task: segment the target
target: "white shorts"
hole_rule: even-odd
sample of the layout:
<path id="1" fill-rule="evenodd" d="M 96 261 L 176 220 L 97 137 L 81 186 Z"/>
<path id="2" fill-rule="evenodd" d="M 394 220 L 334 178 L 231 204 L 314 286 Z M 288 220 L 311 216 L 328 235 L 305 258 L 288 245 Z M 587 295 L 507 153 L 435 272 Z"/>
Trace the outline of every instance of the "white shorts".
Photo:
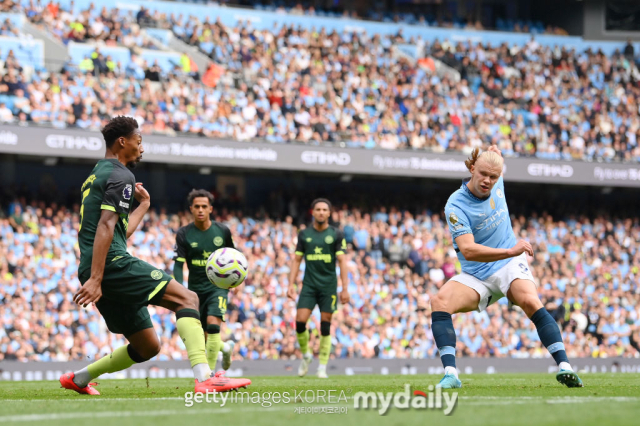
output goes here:
<path id="1" fill-rule="evenodd" d="M 506 296 L 510 288 L 511 283 L 517 279 L 529 280 L 535 283 L 534 278 L 529 267 L 526 254 L 522 254 L 514 258 L 508 263 L 484 281 L 464 272 L 451 278 L 451 280 L 459 282 L 473 289 L 480 295 L 480 299 L 477 310 L 480 312 L 484 311 L 489 305 Z"/>

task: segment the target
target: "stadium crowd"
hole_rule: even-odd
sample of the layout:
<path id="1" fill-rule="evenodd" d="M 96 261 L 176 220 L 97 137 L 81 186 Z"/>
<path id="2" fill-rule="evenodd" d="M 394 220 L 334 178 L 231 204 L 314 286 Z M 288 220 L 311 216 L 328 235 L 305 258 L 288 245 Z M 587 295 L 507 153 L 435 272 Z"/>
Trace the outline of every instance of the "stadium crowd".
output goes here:
<path id="1" fill-rule="evenodd" d="M 246 22 L 234 27 L 193 17 L 143 13 L 125 20 L 122 25 L 147 25 L 168 29 L 184 41 L 196 46 L 217 64 L 199 73 L 179 64 L 171 71 L 162 70 L 157 64 L 149 64 L 133 53 L 130 63 L 115 62 L 97 50 L 80 64 L 67 64 L 59 74 L 26 69 L 14 55 L 0 64 L 1 122 L 45 123 L 59 127 L 99 128 L 107 118 L 120 113 L 136 117 L 145 133 L 173 134 L 184 133 L 215 138 L 231 138 L 241 141 L 259 139 L 272 142 L 335 143 L 350 147 L 426 150 L 437 152 L 470 152 L 474 147 L 496 143 L 506 156 L 537 156 L 542 158 L 618 161 L 640 161 L 639 132 L 640 71 L 632 45 L 610 56 L 590 51 L 582 52 L 542 46 L 533 38 L 523 46 L 501 46 L 408 39 L 401 34 L 386 36 L 285 27 L 259 31 Z M 115 11 L 91 9 L 75 15 L 56 7 L 59 18 L 87 19 L 82 40 L 114 38 L 110 25 L 100 25 L 101 31 L 91 29 L 95 18 L 116 24 Z M 429 60 L 417 60 L 397 49 L 399 44 L 422 46 L 424 54 L 449 66 L 453 72 L 438 76 Z M 50 8 L 32 6 L 24 10 L 33 21 L 40 20 L 51 32 Z M 124 29 L 119 31 L 114 43 L 127 43 Z"/>
<path id="2" fill-rule="evenodd" d="M 339 306 L 332 323 L 334 338 L 332 357 L 391 358 L 432 358 L 438 356 L 430 330 L 430 300 L 440 286 L 460 270 L 447 227 L 440 212 L 425 211 L 413 212 L 381 207 L 368 211 L 340 208 L 333 213 L 333 223 L 342 228 L 350 247 L 348 254 L 350 305 Z M 511 217 L 515 233 L 532 241 L 536 256 L 530 260 L 542 300 L 562 329 L 568 357 L 640 357 L 640 218 L 566 217 L 561 219 L 544 216 Z M 81 310 L 71 301 L 80 284 L 77 277 L 78 253 L 77 241 L 78 209 L 21 200 L 5 205 L 0 216 L 0 360 L 39 361 L 89 360 L 110 353 L 124 342 L 123 336 L 110 334 L 94 306 Z M 262 216 L 251 217 L 221 209 L 214 215 L 230 227 L 236 246 L 248 257 L 251 271 L 244 285 L 230 295 L 228 317 L 221 337 L 237 341 L 235 359 L 287 359 L 299 356 L 295 331 L 295 303 L 286 298 L 289 267 L 296 244 L 298 218 L 272 219 Z M 482 313 L 457 314 L 454 318 L 459 354 L 471 357 L 511 357 L 532 358 L 549 356 L 537 337 L 536 330 L 519 308 L 509 308 L 505 298 Z M 171 214 L 151 210 L 129 241 L 131 254 L 171 272 L 176 230 L 190 220 L 188 213 Z M 150 307 L 151 318 L 163 344 L 158 359 L 186 359 L 185 349 L 176 331 L 174 315 L 162 308 Z M 318 350 L 319 318 L 316 311 L 311 321 L 311 347 Z"/>

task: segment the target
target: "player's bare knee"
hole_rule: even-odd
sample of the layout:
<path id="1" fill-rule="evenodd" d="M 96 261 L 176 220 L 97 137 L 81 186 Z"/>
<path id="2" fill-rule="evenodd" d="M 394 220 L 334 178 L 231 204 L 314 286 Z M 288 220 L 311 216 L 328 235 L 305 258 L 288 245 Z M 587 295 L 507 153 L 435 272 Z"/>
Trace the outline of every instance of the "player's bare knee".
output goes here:
<path id="1" fill-rule="evenodd" d="M 150 358 L 154 357 L 160 353 L 161 349 L 161 344 L 159 340 L 157 340 L 150 346 L 149 350 Z"/>
<path id="2" fill-rule="evenodd" d="M 535 295 L 527 295 L 518 300 L 518 304 L 529 317 L 535 313 L 538 310 L 543 307 L 542 303 L 539 298 Z"/>
<path id="3" fill-rule="evenodd" d="M 184 294 L 184 297 L 182 303 L 183 307 L 186 308 L 190 309 L 199 310 L 199 300 L 198 295 L 194 292 L 192 291 L 187 289 Z"/>
<path id="4" fill-rule="evenodd" d="M 139 351 L 139 352 L 141 356 L 145 361 L 150 359 L 154 357 L 159 353 L 161 349 L 161 345 L 158 339 L 154 341 L 150 342 L 143 348 Z"/>
<path id="5" fill-rule="evenodd" d="M 447 312 L 448 304 L 446 298 L 444 297 L 439 293 L 431 299 L 431 306 L 432 312 L 437 312 L 435 311 L 443 312 Z"/>

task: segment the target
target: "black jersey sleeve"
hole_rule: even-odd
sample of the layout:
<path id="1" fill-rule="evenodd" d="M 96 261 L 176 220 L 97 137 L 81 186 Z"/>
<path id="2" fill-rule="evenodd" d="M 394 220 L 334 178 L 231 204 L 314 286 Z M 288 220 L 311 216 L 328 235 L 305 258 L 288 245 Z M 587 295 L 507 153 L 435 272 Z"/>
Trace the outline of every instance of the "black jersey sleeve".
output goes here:
<path id="1" fill-rule="evenodd" d="M 174 258 L 175 262 L 186 262 L 188 242 L 187 243 L 185 228 L 180 228 L 176 235 L 176 242 L 174 250 L 176 254 Z"/>
<path id="2" fill-rule="evenodd" d="M 106 183 L 103 197 L 100 209 L 113 211 L 120 214 L 128 214 L 130 211 L 131 205 L 133 201 L 134 189 L 134 181 L 129 173 L 118 168 L 114 168 Z"/>
<path id="3" fill-rule="evenodd" d="M 224 243 L 226 248 L 234 248 L 235 250 L 235 247 L 230 229 L 226 226 L 225 225 L 221 225 L 225 236 L 225 241 Z"/>
<path id="4" fill-rule="evenodd" d="M 334 243 L 334 247 L 335 253 L 336 255 L 340 255 L 345 254 L 347 250 L 347 246 L 346 241 L 344 234 L 341 230 L 337 229 L 336 232 L 336 237 Z"/>
<path id="5" fill-rule="evenodd" d="M 303 231 L 298 232 L 298 237 L 295 254 L 298 255 L 303 256 L 305 252 L 305 247 Z"/>

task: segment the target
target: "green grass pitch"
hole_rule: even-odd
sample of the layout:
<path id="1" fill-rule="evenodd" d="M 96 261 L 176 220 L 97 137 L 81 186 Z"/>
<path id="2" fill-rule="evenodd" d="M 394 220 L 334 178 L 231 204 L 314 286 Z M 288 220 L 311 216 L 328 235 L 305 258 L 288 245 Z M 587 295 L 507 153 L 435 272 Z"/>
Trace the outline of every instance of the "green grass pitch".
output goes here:
<path id="1" fill-rule="evenodd" d="M 375 410 L 354 409 L 353 395 L 357 392 L 402 392 L 407 382 L 413 389 L 427 392 L 441 377 L 427 375 L 413 376 L 372 376 L 368 375 L 336 376 L 323 380 L 312 377 L 257 377 L 246 391 L 262 395 L 266 392 L 290 393 L 309 391 L 308 396 L 318 395 L 317 390 L 334 391 L 334 400 L 346 396 L 338 404 L 297 402 L 280 403 L 265 407 L 258 403 L 228 403 L 223 407 L 218 404 L 204 402 L 185 408 L 184 393 L 193 390 L 193 381 L 188 379 L 98 380 L 102 395 L 97 397 L 82 396 L 60 388 L 58 382 L 0 382 L 0 425 L 63 425 L 84 424 L 93 426 L 112 425 L 124 426 L 129 425 L 177 426 L 198 425 L 316 425 L 328 426 L 355 425 L 361 426 L 390 425 L 483 425 L 492 426 L 533 425 L 537 426 L 560 425 L 600 426 L 605 425 L 636 425 L 640 423 L 640 374 L 582 374 L 585 388 L 568 389 L 558 384 L 553 374 L 526 374 L 464 375 L 457 405 L 450 416 L 445 416 L 441 410 L 392 409 L 383 417 Z M 348 413 L 296 413 L 307 408 L 337 407 L 346 409 Z"/>

